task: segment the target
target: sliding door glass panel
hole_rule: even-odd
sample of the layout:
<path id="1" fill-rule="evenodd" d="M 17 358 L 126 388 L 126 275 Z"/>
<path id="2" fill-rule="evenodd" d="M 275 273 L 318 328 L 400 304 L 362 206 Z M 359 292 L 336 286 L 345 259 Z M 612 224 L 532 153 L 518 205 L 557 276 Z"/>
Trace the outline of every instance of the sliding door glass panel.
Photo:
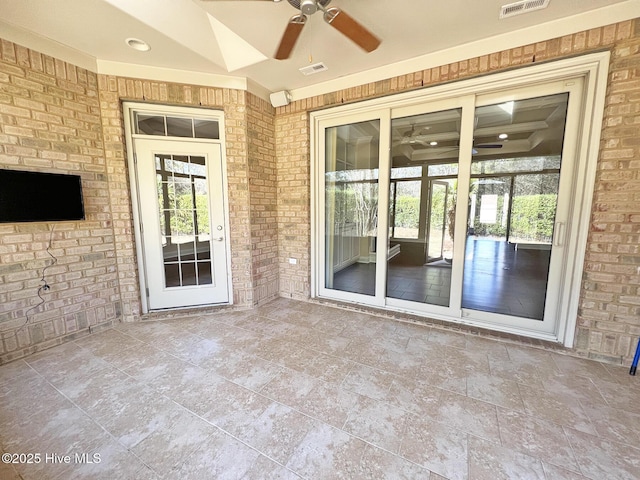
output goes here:
<path id="1" fill-rule="evenodd" d="M 463 308 L 515 316 L 537 320 L 543 320 L 557 204 L 568 95 L 564 93 L 555 95 L 508 102 L 477 108 L 471 174 L 468 223 L 464 270 L 462 304 Z"/>
<path id="2" fill-rule="evenodd" d="M 329 128 L 325 129 L 325 288 L 373 296 L 375 292 L 377 236 L 379 156 L 380 120 L 374 120 Z"/>
<path id="3" fill-rule="evenodd" d="M 387 285 L 386 292 L 387 297 L 442 306 L 450 306 L 451 270 L 453 259 L 453 221 L 455 215 L 461 116 L 461 109 L 449 110 L 393 119 L 391 124 L 392 136 L 391 184 L 390 197 Z"/>

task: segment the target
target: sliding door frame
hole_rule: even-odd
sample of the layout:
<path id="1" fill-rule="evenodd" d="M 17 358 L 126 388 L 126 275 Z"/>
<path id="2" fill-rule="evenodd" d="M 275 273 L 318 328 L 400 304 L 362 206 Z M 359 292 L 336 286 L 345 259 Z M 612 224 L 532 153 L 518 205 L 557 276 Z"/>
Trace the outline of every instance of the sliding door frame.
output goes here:
<path id="1" fill-rule="evenodd" d="M 456 323 L 468 324 L 562 343 L 569 348 L 573 346 L 593 195 L 608 74 L 610 52 L 601 52 L 583 56 L 538 64 L 498 73 L 336 107 L 310 114 L 311 180 L 311 296 L 338 300 L 384 308 L 388 310 L 419 314 Z M 430 306 L 428 312 L 396 305 L 379 296 L 386 285 L 386 260 L 381 259 L 387 249 L 378 249 L 377 256 L 376 302 L 371 302 L 371 297 L 357 298 L 352 294 L 336 295 L 333 289 L 329 295 L 321 288 L 324 257 L 324 230 L 320 229 L 324 215 L 324 137 L 320 135 L 328 124 L 342 125 L 355 122 L 359 118 L 373 119 L 392 118 L 391 112 L 406 107 L 420 109 L 420 105 L 469 96 L 474 97 L 557 81 L 571 81 L 578 77 L 583 78 L 581 120 L 575 152 L 576 160 L 573 181 L 575 192 L 572 203 L 574 226 L 566 242 L 567 256 L 561 286 L 562 297 L 557 308 L 557 321 L 553 332 L 547 333 L 528 332 L 502 325 L 489 325 L 464 318 L 461 308 L 458 315 L 452 315 L 453 301 L 448 312 L 440 312 Z M 380 172 L 389 167 L 390 134 L 385 138 L 383 123 L 381 121 Z M 379 175 L 379 212 L 388 212 L 388 180 L 383 181 L 384 175 Z M 456 238 L 465 238 L 466 212 L 456 211 Z M 388 232 L 387 215 L 379 215 L 378 239 L 383 238 L 385 243 Z M 459 198 L 463 198 L 465 185 L 468 190 L 469 180 L 459 176 L 458 189 Z M 471 152 L 471 145 L 461 146 L 461 162 L 464 151 Z M 470 143 L 472 135 L 466 135 L 461 138 Z"/>

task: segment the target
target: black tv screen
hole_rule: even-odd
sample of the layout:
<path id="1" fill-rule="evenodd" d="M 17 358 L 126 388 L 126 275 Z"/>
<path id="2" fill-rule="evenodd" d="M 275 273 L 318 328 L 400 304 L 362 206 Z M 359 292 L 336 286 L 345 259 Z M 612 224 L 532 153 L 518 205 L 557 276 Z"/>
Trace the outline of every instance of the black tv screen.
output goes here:
<path id="1" fill-rule="evenodd" d="M 81 178 L 77 175 L 58 174 L 0 169 L 0 223 L 7 223 L 51 221 L 76 220 L 83 220 L 85 216 L 82 193 Z"/>

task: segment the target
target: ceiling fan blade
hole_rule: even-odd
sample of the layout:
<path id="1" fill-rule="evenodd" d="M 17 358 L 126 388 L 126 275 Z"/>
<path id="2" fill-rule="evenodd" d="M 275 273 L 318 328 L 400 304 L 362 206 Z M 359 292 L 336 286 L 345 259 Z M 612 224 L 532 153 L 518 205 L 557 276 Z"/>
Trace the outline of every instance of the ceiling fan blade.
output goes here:
<path id="1" fill-rule="evenodd" d="M 275 55 L 275 59 L 281 60 L 289 58 L 290 55 L 305 24 L 307 17 L 303 14 L 292 17 L 287 25 L 279 46 Z"/>
<path id="2" fill-rule="evenodd" d="M 339 8 L 334 7 L 326 10 L 324 14 L 324 20 L 367 52 L 372 52 L 380 45 L 381 41 L 368 30 L 354 19 Z"/>

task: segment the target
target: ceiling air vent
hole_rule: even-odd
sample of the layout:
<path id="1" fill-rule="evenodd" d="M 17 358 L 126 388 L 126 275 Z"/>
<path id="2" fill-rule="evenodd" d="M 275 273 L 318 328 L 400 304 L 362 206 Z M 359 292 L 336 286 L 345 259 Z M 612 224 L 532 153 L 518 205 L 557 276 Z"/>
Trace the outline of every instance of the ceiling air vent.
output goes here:
<path id="1" fill-rule="evenodd" d="M 310 75 L 318 73 L 327 70 L 328 68 L 324 63 L 320 62 L 315 64 L 303 67 L 299 69 L 300 72 L 305 75 Z"/>
<path id="2" fill-rule="evenodd" d="M 545 8 L 548 6 L 550 0 L 523 0 L 521 1 L 501 6 L 500 19 L 505 18 Z"/>

